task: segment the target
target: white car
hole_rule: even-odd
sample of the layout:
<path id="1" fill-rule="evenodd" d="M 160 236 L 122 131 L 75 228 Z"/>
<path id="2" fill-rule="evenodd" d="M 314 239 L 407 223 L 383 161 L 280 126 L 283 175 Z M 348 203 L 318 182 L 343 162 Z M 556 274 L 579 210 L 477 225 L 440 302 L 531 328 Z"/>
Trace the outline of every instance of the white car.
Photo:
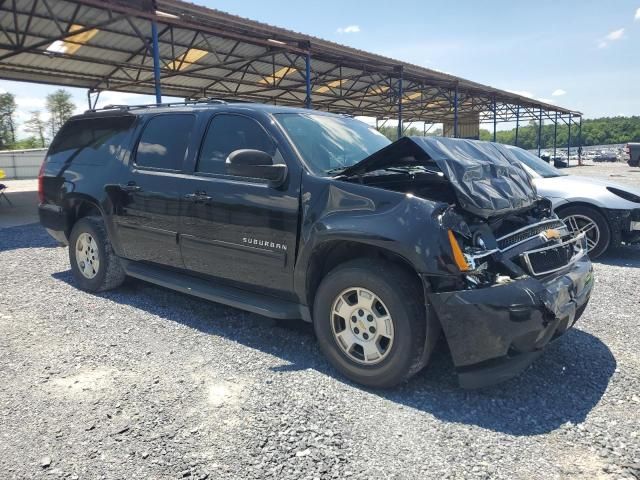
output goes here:
<path id="1" fill-rule="evenodd" d="M 590 258 L 596 258 L 609 248 L 618 246 L 622 243 L 628 244 L 640 242 L 640 189 L 592 178 L 566 174 L 550 165 L 538 157 L 522 149 L 510 146 L 515 156 L 523 165 L 533 179 L 539 195 L 550 199 L 557 214 L 573 232 L 585 232 Z"/>

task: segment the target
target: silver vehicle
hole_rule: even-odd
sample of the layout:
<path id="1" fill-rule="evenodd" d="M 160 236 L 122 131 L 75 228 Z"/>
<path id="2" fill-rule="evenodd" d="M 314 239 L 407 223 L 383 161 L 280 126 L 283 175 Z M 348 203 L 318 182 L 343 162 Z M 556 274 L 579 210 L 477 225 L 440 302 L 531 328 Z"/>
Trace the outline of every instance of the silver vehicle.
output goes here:
<path id="1" fill-rule="evenodd" d="M 532 176 L 539 195 L 550 199 L 557 214 L 573 232 L 585 232 L 590 258 L 596 258 L 609 248 L 618 246 L 622 243 L 628 244 L 640 242 L 640 189 L 592 178 L 565 174 L 531 153 L 516 147 L 509 147 Z"/>

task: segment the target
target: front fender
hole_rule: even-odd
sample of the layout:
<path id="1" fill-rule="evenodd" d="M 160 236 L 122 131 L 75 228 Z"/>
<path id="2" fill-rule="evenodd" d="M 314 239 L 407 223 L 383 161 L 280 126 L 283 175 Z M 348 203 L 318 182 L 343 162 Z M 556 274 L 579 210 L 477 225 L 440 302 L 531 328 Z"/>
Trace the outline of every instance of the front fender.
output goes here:
<path id="1" fill-rule="evenodd" d="M 300 299 L 307 298 L 306 283 L 307 272 L 314 253 L 330 242 L 349 242 L 376 247 L 401 257 L 419 273 L 431 275 L 451 275 L 455 273 L 443 220 L 451 215 L 446 204 L 429 201 L 412 195 L 354 183 L 332 179 L 307 176 L 303 181 L 301 209 L 302 213 L 299 249 L 294 276 L 294 286 Z"/>

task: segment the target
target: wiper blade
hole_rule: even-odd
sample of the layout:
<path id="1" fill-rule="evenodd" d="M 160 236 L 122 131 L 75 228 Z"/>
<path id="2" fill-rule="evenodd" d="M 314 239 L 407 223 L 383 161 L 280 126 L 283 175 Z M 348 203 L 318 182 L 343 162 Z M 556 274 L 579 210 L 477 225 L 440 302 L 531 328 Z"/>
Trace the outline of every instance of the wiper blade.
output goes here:
<path id="1" fill-rule="evenodd" d="M 349 167 L 336 167 L 338 168 L 334 168 L 327 170 L 326 169 L 326 173 L 330 175 L 336 175 L 341 173 L 347 169 Z"/>
<path id="2" fill-rule="evenodd" d="M 384 170 L 402 173 L 409 175 L 414 175 L 417 173 L 425 173 L 439 176 L 443 177 L 445 175 L 441 171 L 433 170 L 423 166 L 416 167 L 412 166 L 408 168 L 398 167 L 394 167 L 390 166 L 379 169 Z"/>

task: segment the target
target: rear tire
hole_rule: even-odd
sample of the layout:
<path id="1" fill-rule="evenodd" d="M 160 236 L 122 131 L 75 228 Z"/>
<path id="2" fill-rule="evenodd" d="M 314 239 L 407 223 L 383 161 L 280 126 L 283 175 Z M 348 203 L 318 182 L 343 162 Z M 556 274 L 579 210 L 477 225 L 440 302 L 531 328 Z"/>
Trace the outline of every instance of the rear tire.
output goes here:
<path id="1" fill-rule="evenodd" d="M 408 379 L 425 366 L 436 342 L 440 329 L 437 320 L 429 316 L 425 318 L 425 307 L 422 289 L 415 277 L 397 265 L 387 262 L 359 259 L 339 265 L 323 279 L 316 293 L 314 304 L 313 325 L 320 347 L 332 365 L 352 381 L 371 387 L 392 387 Z"/>
<path id="2" fill-rule="evenodd" d="M 79 288 L 86 291 L 93 292 L 105 291 L 121 286 L 126 276 L 119 259 L 114 252 L 105 227 L 102 218 L 98 216 L 83 217 L 76 222 L 71 232 L 69 244 L 69 255 L 72 273 Z"/>
<path id="3" fill-rule="evenodd" d="M 607 221 L 603 215 L 597 210 L 591 207 L 580 205 L 575 205 L 560 209 L 557 213 L 571 231 L 577 233 L 582 229 L 590 227 L 592 228 L 586 232 L 588 243 L 592 244 L 588 251 L 589 257 L 594 260 L 607 250 L 611 241 L 611 231 Z M 592 225 L 587 225 L 590 221 Z"/>

